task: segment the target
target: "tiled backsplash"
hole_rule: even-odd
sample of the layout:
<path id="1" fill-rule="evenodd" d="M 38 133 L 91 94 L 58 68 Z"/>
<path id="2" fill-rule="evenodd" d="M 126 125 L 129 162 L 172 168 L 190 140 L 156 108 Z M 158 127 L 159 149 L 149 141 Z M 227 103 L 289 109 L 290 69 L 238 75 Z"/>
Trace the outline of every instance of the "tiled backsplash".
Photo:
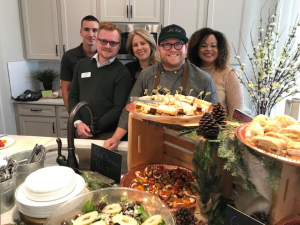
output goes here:
<path id="1" fill-rule="evenodd" d="M 60 71 L 60 61 L 19 61 L 15 62 L 7 62 L 10 83 L 11 89 L 11 96 L 15 98 L 24 92 L 24 91 L 29 90 L 35 91 L 44 90 L 42 83 L 31 79 L 30 75 L 31 71 L 37 70 L 40 69 L 46 69 L 50 68 L 53 69 L 59 73 Z M 59 79 L 53 82 L 53 90 L 59 90 L 60 88 L 60 81 Z"/>

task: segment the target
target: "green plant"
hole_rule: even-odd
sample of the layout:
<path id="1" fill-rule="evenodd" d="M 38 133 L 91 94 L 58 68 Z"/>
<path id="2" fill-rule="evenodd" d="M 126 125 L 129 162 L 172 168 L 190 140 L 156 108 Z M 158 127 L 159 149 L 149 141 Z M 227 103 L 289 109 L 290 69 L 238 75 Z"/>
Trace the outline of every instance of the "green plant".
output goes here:
<path id="1" fill-rule="evenodd" d="M 31 74 L 32 78 L 41 82 L 44 84 L 49 84 L 58 79 L 59 75 L 57 71 L 48 68 L 48 69 L 32 71 Z"/>

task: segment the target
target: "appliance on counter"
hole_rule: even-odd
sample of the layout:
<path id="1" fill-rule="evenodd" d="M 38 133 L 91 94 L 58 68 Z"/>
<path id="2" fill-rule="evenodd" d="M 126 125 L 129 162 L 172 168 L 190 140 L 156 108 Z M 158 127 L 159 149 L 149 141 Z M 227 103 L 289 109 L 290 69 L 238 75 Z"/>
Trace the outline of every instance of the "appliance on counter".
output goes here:
<path id="1" fill-rule="evenodd" d="M 143 28 L 149 31 L 157 43 L 158 38 L 160 30 L 161 30 L 161 25 L 157 23 L 152 24 L 138 23 L 116 23 L 121 29 L 122 31 L 121 46 L 117 56 L 118 59 L 124 59 L 126 60 L 131 59 L 131 58 L 126 49 L 126 45 L 128 34 L 136 28 L 139 27 Z"/>

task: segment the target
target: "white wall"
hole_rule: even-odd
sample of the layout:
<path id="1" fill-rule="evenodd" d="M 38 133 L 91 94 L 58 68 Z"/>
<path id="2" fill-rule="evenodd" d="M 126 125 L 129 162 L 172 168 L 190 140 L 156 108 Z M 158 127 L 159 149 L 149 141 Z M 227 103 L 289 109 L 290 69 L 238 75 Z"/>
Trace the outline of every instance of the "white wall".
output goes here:
<path id="1" fill-rule="evenodd" d="M 18 0 L 0 0 L 0 61 L 0 133 L 12 134 L 16 134 L 16 129 L 14 113 L 13 105 L 11 102 L 11 96 L 9 80 L 8 73 L 7 62 L 24 60 L 23 55 L 22 41 L 20 24 L 18 6 Z"/>

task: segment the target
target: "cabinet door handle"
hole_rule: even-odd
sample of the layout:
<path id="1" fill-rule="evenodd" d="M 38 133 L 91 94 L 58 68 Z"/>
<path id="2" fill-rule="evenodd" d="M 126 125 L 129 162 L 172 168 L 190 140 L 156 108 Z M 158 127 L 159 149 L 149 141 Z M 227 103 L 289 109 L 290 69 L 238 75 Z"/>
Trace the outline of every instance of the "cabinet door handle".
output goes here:
<path id="1" fill-rule="evenodd" d="M 30 111 L 39 112 L 43 111 L 41 110 L 43 109 L 30 109 Z"/>
<path id="2" fill-rule="evenodd" d="M 131 12 L 130 10 L 131 17 L 132 19 L 132 4 L 131 6 Z"/>
<path id="3" fill-rule="evenodd" d="M 58 56 L 58 45 L 56 45 L 56 56 Z"/>
<path id="4" fill-rule="evenodd" d="M 52 126 L 53 130 L 54 135 L 55 133 L 55 128 L 54 124 L 55 126 L 54 121 L 52 125 L 54 126 Z"/>
<path id="5" fill-rule="evenodd" d="M 65 45 L 63 45 L 63 53 L 65 53 Z"/>
<path id="6" fill-rule="evenodd" d="M 127 6 L 127 19 L 128 17 L 128 4 Z"/>

